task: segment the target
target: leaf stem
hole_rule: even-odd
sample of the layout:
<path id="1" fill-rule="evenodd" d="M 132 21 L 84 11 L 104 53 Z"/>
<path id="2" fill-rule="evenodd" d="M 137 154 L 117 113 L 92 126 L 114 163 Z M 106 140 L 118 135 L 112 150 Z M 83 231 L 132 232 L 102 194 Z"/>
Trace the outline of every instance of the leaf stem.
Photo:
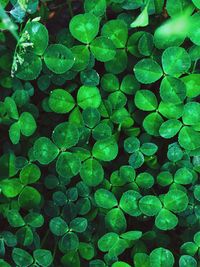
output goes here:
<path id="1" fill-rule="evenodd" d="M 42 240 L 41 245 L 41 249 L 43 247 L 46 241 L 50 231 L 48 230 L 50 229 L 48 229 L 43 239 Z"/>
<path id="2" fill-rule="evenodd" d="M 192 73 L 194 73 L 196 68 L 197 62 L 199 60 L 195 60 L 192 70 Z"/>
<path id="3" fill-rule="evenodd" d="M 58 241 L 56 241 L 54 246 L 53 255 L 53 259 L 55 259 L 55 256 L 56 254 Z"/>
<path id="4" fill-rule="evenodd" d="M 67 4 L 69 9 L 70 16 L 73 17 L 73 11 L 72 7 L 71 0 L 67 0 Z"/>

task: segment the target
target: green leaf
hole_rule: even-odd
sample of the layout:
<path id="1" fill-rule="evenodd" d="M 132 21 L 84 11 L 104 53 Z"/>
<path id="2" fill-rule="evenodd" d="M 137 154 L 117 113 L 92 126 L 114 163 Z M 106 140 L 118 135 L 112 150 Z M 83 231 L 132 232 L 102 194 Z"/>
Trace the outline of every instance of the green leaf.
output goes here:
<path id="1" fill-rule="evenodd" d="M 124 193 L 123 194 L 120 200 L 119 206 L 123 211 L 131 216 L 137 217 L 137 216 L 141 215 L 141 211 L 140 211 L 138 203 L 141 196 L 137 191 L 131 190 L 129 190 Z"/>
<path id="2" fill-rule="evenodd" d="M 167 249 L 161 247 L 153 250 L 150 254 L 150 265 L 155 267 L 159 267 L 163 266 L 163 262 L 164 263 L 166 267 L 173 267 L 174 265 L 174 257 L 172 253 Z"/>
<path id="3" fill-rule="evenodd" d="M 18 178 L 13 178 L 11 179 L 4 179 L 4 180 L 0 182 L 0 187 L 2 191 L 2 192 L 6 197 L 11 198 L 16 197 L 21 191 L 23 187 L 23 186 L 21 182 Z"/>
<path id="4" fill-rule="evenodd" d="M 159 49 L 164 49 L 173 46 L 180 46 L 184 41 L 188 33 L 190 24 L 190 16 L 189 16 L 185 14 L 180 14 L 166 21 L 160 26 L 155 30 L 154 37 L 154 42 L 155 46 Z M 173 4 L 174 6 L 174 1 Z"/>
<path id="5" fill-rule="evenodd" d="M 143 126 L 145 130 L 149 135 L 158 136 L 159 136 L 159 132 L 160 126 L 161 126 L 163 122 L 163 118 L 158 114 L 160 113 L 154 112 L 146 116 L 143 122 Z"/>
<path id="6" fill-rule="evenodd" d="M 82 258 L 86 260 L 90 260 L 94 257 L 95 253 L 95 251 L 93 245 L 91 244 L 80 242 L 79 245 L 79 249 L 78 249 L 80 254 Z"/>
<path id="7" fill-rule="evenodd" d="M 200 21 L 200 13 L 198 12 L 196 12 L 190 19 L 190 25 L 188 33 L 188 36 L 193 43 L 197 45 L 200 45 L 199 37 L 200 37 L 199 25 Z"/>
<path id="8" fill-rule="evenodd" d="M 69 229 L 67 223 L 60 217 L 55 217 L 50 220 L 49 227 L 52 233 L 57 236 L 63 236 L 68 230 Z"/>
<path id="9" fill-rule="evenodd" d="M 2 267 L 10 267 L 12 266 L 5 261 L 1 259 L 0 258 L 0 263 Z"/>
<path id="10" fill-rule="evenodd" d="M 59 150 L 57 147 L 49 138 L 45 137 L 39 137 L 35 142 L 33 147 L 33 151 L 35 159 L 41 163 L 41 164 L 46 165 L 53 161 L 58 155 L 59 154 Z"/>
<path id="11" fill-rule="evenodd" d="M 197 261 L 192 256 L 188 255 L 182 255 L 179 260 L 179 267 L 197 267 Z"/>
<path id="12" fill-rule="evenodd" d="M 140 89 L 140 85 L 138 81 L 136 79 L 134 75 L 129 74 L 125 76 L 124 77 L 121 83 L 120 88 L 121 91 L 128 95 L 133 95 L 136 91 Z"/>
<path id="13" fill-rule="evenodd" d="M 174 177 L 174 182 L 178 183 L 179 184 L 186 185 L 192 183 L 193 179 L 193 176 L 191 171 L 185 167 L 181 167 L 183 168 L 178 169 L 175 174 Z"/>
<path id="14" fill-rule="evenodd" d="M 135 169 L 139 168 L 143 165 L 144 161 L 144 157 L 142 153 L 139 151 L 135 151 L 137 152 L 133 152 L 131 156 L 130 156 L 128 161 L 131 166 Z"/>
<path id="15" fill-rule="evenodd" d="M 116 48 L 124 48 L 126 44 L 128 36 L 128 28 L 126 24 L 121 20 L 117 19 L 113 19 L 115 20 L 110 20 L 102 26 L 101 35 L 106 37 L 110 39 L 112 41 Z"/>
<path id="16" fill-rule="evenodd" d="M 8 97 L 6 97 L 4 101 L 6 111 L 9 117 L 13 119 L 18 120 L 19 116 L 19 115 L 16 103 L 15 102 L 13 99 L 14 98 Z"/>
<path id="17" fill-rule="evenodd" d="M 46 49 L 48 44 L 49 39 L 48 32 L 45 26 L 40 23 L 36 21 L 32 21 L 27 23 L 25 28 L 24 31 L 27 31 L 29 35 L 30 41 L 33 45 L 33 49 L 34 53 L 38 55 L 42 55 Z"/>
<path id="18" fill-rule="evenodd" d="M 198 246 L 193 242 L 185 242 L 180 248 L 181 254 L 185 254 L 193 256 L 196 254 L 198 250 Z"/>
<path id="19" fill-rule="evenodd" d="M 200 185 L 195 185 L 194 190 L 194 196 L 199 202 L 200 200 Z"/>
<path id="20" fill-rule="evenodd" d="M 157 182 L 159 185 L 165 187 L 163 186 L 167 186 L 169 185 L 173 182 L 173 178 L 172 174 L 168 171 L 163 171 L 159 173 L 157 177 Z"/>
<path id="21" fill-rule="evenodd" d="M 161 78 L 163 74 L 162 70 L 159 64 L 155 61 L 147 58 L 148 59 L 143 59 L 141 60 L 135 65 L 134 70 L 135 75 L 137 80 L 142 83 L 145 84 L 150 84 L 155 82 Z"/>
<path id="22" fill-rule="evenodd" d="M 126 105 L 127 99 L 124 93 L 120 92 L 121 91 L 117 91 L 115 92 L 114 92 L 110 94 L 109 94 L 108 98 L 108 102 L 109 100 L 111 104 L 113 109 L 116 110 L 117 110 L 124 107 Z"/>
<path id="23" fill-rule="evenodd" d="M 134 261 L 135 267 L 142 267 L 140 266 L 144 267 L 148 267 L 150 266 L 150 262 L 149 257 L 146 253 L 144 253 L 138 252 L 140 253 L 136 253 L 134 256 Z"/>
<path id="24" fill-rule="evenodd" d="M 120 261 L 117 261 L 119 262 L 114 262 L 116 263 L 112 264 L 112 267 L 132 267 L 130 265 L 124 262 Z"/>
<path id="25" fill-rule="evenodd" d="M 191 60 L 189 55 L 184 48 L 173 46 L 175 47 L 170 47 L 165 50 L 162 55 L 162 64 L 164 72 L 169 75 L 173 76 L 178 77 L 183 74 L 187 72 L 191 65 Z"/>
<path id="26" fill-rule="evenodd" d="M 22 249 L 18 248 L 14 248 L 12 252 L 12 258 L 15 263 L 16 264 L 20 267 L 26 267 L 30 266 L 33 262 L 33 258 L 32 257 L 29 253 Z"/>
<path id="27" fill-rule="evenodd" d="M 112 136 L 112 130 L 110 126 L 106 123 L 104 122 L 99 123 L 94 129 L 93 128 L 92 135 L 95 140 L 98 140 L 107 139 L 107 138 Z"/>
<path id="28" fill-rule="evenodd" d="M 186 91 L 187 91 L 186 93 L 187 97 L 194 98 L 192 97 L 196 97 L 200 95 L 200 75 L 198 74 L 191 74 L 187 75 L 181 78 L 181 80 L 185 83 L 186 87 Z"/>
<path id="29" fill-rule="evenodd" d="M 36 249 L 35 251 L 34 249 L 33 256 L 34 258 L 37 263 L 41 265 L 39 266 L 46 267 L 50 266 L 53 261 L 53 257 L 51 251 L 44 249 Z"/>
<path id="30" fill-rule="evenodd" d="M 36 122 L 34 118 L 31 114 L 32 113 L 27 112 L 23 112 L 20 116 L 19 120 L 19 124 L 21 132 L 24 136 L 30 136 L 35 132 L 37 127 Z"/>
<path id="31" fill-rule="evenodd" d="M 50 96 L 48 102 L 50 109 L 56 113 L 64 114 L 69 112 L 70 111 L 74 108 L 75 104 L 74 98 L 72 97 L 70 93 L 65 90 L 61 89 L 56 89 L 52 91 L 51 90 Z"/>
<path id="32" fill-rule="evenodd" d="M 126 240 L 122 239 L 119 238 L 116 242 L 116 244 L 115 242 L 111 248 L 110 247 L 109 254 L 110 256 L 115 258 L 120 255 L 128 248 L 128 244 Z"/>
<path id="33" fill-rule="evenodd" d="M 163 208 L 158 214 L 156 217 L 155 222 L 156 227 L 161 230 L 165 231 L 174 229 L 178 224 L 178 219 L 176 215 L 175 215 L 171 212 L 166 209 Z"/>
<path id="34" fill-rule="evenodd" d="M 83 45 L 72 46 L 71 50 L 75 59 L 75 61 L 73 65 L 72 70 L 77 71 L 83 71 L 88 66 L 90 59 L 90 52 L 87 46 Z"/>
<path id="35" fill-rule="evenodd" d="M 97 205 L 97 206 L 107 209 L 111 209 L 117 205 L 118 203 L 118 202 L 113 193 L 107 190 L 103 189 L 98 189 L 95 193 L 94 195 L 95 201 Z"/>
<path id="36" fill-rule="evenodd" d="M 109 92 L 114 92 L 118 90 L 119 90 L 119 80 L 117 76 L 111 73 L 107 73 L 103 75 L 101 79 L 101 86 L 104 91 Z"/>
<path id="37" fill-rule="evenodd" d="M 61 263 L 62 261 L 63 266 L 69 267 L 73 266 L 80 267 L 80 260 L 78 252 L 74 251 L 70 251 L 66 253 L 65 254 L 61 259 Z"/>
<path id="38" fill-rule="evenodd" d="M 100 106 L 101 102 L 101 96 L 98 88 L 94 86 L 81 86 L 78 91 L 77 98 L 77 102 L 79 106 L 83 109 L 85 109 L 89 107 L 98 108 Z"/>
<path id="39" fill-rule="evenodd" d="M 140 39 L 143 35 L 146 32 L 142 31 L 138 31 L 136 32 L 131 35 L 130 36 L 127 43 L 127 51 L 131 54 L 137 57 L 140 57 L 141 56 L 140 52 L 138 48 L 138 44 Z"/>
<path id="40" fill-rule="evenodd" d="M 105 218 L 105 222 L 106 228 L 110 231 L 117 233 L 122 233 L 126 230 L 127 226 L 126 218 L 125 218 L 124 214 L 121 209 L 117 208 L 113 208 L 106 214 Z"/>
<path id="41" fill-rule="evenodd" d="M 151 56 L 154 46 L 153 37 L 153 35 L 147 32 L 143 32 L 145 33 L 140 37 L 138 44 L 138 49 L 141 54 L 145 56 Z"/>
<path id="42" fill-rule="evenodd" d="M 162 123 L 159 129 L 159 133 L 162 137 L 167 139 L 170 138 L 174 137 L 179 131 L 181 129 L 182 125 L 182 124 L 179 120 L 173 119 L 169 119 L 171 120 L 168 120 Z"/>
<path id="43" fill-rule="evenodd" d="M 200 4 L 198 0 L 192 0 L 192 1 L 196 7 L 200 9 Z"/>
<path id="44" fill-rule="evenodd" d="M 104 171 L 101 165 L 97 160 L 91 158 L 84 161 L 84 162 L 81 167 L 80 174 L 80 175 L 82 179 L 86 185 L 91 186 L 96 186 L 100 184 L 103 180 L 104 176 Z"/>
<path id="45" fill-rule="evenodd" d="M 33 232 L 29 226 L 25 226 L 21 228 L 20 228 L 16 233 L 17 240 L 20 245 L 25 246 L 30 246 L 33 242 L 34 238 L 33 236 Z"/>
<path id="46" fill-rule="evenodd" d="M 166 76 L 162 81 L 160 87 L 160 95 L 163 101 L 175 104 L 179 104 L 183 102 L 186 97 L 186 87 L 183 81 L 180 79 L 174 77 Z"/>
<path id="47" fill-rule="evenodd" d="M 84 6 L 85 12 L 90 12 L 97 16 L 101 16 L 105 13 L 106 9 L 106 0 L 87 0 L 84 2 Z"/>
<path id="48" fill-rule="evenodd" d="M 180 158 L 181 160 L 183 156 L 183 152 L 178 143 L 174 143 L 170 145 L 169 145 L 168 149 L 167 156 L 170 161 L 176 162 L 180 160 Z"/>
<path id="49" fill-rule="evenodd" d="M 101 116 L 98 110 L 99 109 L 94 108 L 90 107 L 92 108 L 87 108 L 84 110 L 83 110 L 82 114 L 83 120 L 86 126 L 90 128 L 94 128 L 100 121 L 100 116 Z"/>
<path id="50" fill-rule="evenodd" d="M 174 104 L 161 101 L 158 108 L 159 113 L 163 116 L 169 119 L 178 119 L 182 116 L 183 112 L 184 105 L 182 104 L 174 105 Z"/>
<path id="51" fill-rule="evenodd" d="M 54 45 L 50 45 L 46 50 L 44 56 L 44 61 L 47 67 L 53 72 L 57 74 L 62 74 L 66 72 L 71 69 L 75 61 L 75 59 L 70 49 L 69 49 L 65 46 L 61 44 L 52 44 Z"/>
<path id="52" fill-rule="evenodd" d="M 138 90 L 135 95 L 135 99 L 134 99 L 136 107 L 137 107 L 142 110 L 147 111 L 152 111 L 156 109 L 158 105 L 157 99 L 154 93 L 149 90 Z"/>
<path id="53" fill-rule="evenodd" d="M 200 147 L 200 133 L 198 132 L 197 132 L 190 127 L 188 126 L 184 126 L 180 131 L 178 137 L 178 139 L 180 146 L 187 150 L 194 150 Z"/>
<path id="54" fill-rule="evenodd" d="M 5 1 L 7 0 L 1 0 L 0 12 L 0 16 L 1 20 L 2 20 L 1 25 L 2 30 L 6 30 L 10 31 L 10 32 L 17 41 L 19 41 L 19 40 L 18 31 L 17 33 L 18 26 L 14 23 L 13 23 L 11 19 L 7 14 L 7 13 L 4 9 L 8 3 L 8 2 Z"/>
<path id="55" fill-rule="evenodd" d="M 108 233 L 101 237 L 98 241 L 98 247 L 102 252 L 106 252 L 110 250 L 114 244 L 118 241 L 119 237 L 118 234 L 111 232 L 109 233 Z"/>
<path id="56" fill-rule="evenodd" d="M 24 55 L 23 62 L 18 68 L 16 73 L 16 77 L 22 80 L 28 81 L 33 80 L 35 80 L 39 75 L 42 69 L 42 62 L 40 58 L 36 55 L 32 53 L 28 53 Z"/>
<path id="57" fill-rule="evenodd" d="M 158 146 L 156 144 L 152 143 L 145 143 L 140 147 L 140 151 L 145 155 L 150 156 L 154 155 L 157 151 L 158 150 Z"/>
<path id="58" fill-rule="evenodd" d="M 23 185 L 24 184 L 29 184 L 34 183 L 40 179 L 41 173 L 41 172 L 38 166 L 32 163 L 29 164 L 23 167 L 21 171 L 20 172 L 20 179 Z"/>
<path id="59" fill-rule="evenodd" d="M 147 189 L 151 188 L 154 184 L 154 180 L 153 176 L 150 173 L 146 172 L 142 172 L 144 173 L 139 173 L 139 174 L 136 178 L 136 180 L 135 180 L 137 184 L 140 188 Z"/>
<path id="60" fill-rule="evenodd" d="M 100 76 L 99 75 L 96 70 L 92 69 L 87 69 L 83 71 L 82 71 L 80 75 L 81 83 L 86 86 L 95 86 L 99 85 Z M 91 58 L 94 62 L 94 58 L 92 54 L 90 56 L 90 64 L 91 62 Z"/>
<path id="61" fill-rule="evenodd" d="M 184 105 L 184 109 L 182 119 L 184 124 L 187 125 L 194 125 L 199 123 L 200 121 L 200 104 L 196 102 L 189 102 Z"/>
<path id="62" fill-rule="evenodd" d="M 183 211 L 187 208 L 188 204 L 188 198 L 186 193 L 177 189 L 173 189 L 169 191 L 168 192 L 164 197 L 164 204 L 165 208 L 173 212 L 178 213 Z"/>
<path id="63" fill-rule="evenodd" d="M 64 122 L 59 124 L 58 124 L 53 131 L 52 135 L 52 139 L 59 149 L 64 150 L 68 149 L 74 146 L 78 143 L 79 137 L 79 133 L 78 129 L 76 125 L 68 122 Z"/>
<path id="64" fill-rule="evenodd" d="M 114 138 L 112 137 L 109 138 L 97 141 L 94 145 L 92 151 L 92 155 L 97 159 L 105 161 L 109 161 L 113 160 L 117 157 L 118 151 L 118 146 Z"/>
<path id="65" fill-rule="evenodd" d="M 42 226 L 44 223 L 44 217 L 40 214 L 35 212 L 31 212 L 25 216 L 24 219 L 26 223 L 27 224 L 32 227 L 34 228 L 38 228 Z"/>
<path id="66" fill-rule="evenodd" d="M 86 231 L 88 224 L 87 219 L 85 218 L 78 217 L 74 219 L 70 222 L 69 228 L 74 232 L 76 232 L 81 233 Z"/>
<path id="67" fill-rule="evenodd" d="M 24 219 L 22 217 L 18 211 L 14 209 L 10 209 L 12 210 L 8 210 L 6 214 L 7 219 L 10 225 L 11 226 L 15 228 L 21 227 L 25 225 Z"/>
<path id="68" fill-rule="evenodd" d="M 20 124 L 17 122 L 16 122 L 12 124 L 9 129 L 9 137 L 12 143 L 14 144 L 18 144 L 20 139 Z"/>
<path id="69" fill-rule="evenodd" d="M 63 236 L 59 242 L 59 247 L 61 251 L 61 252 L 65 253 L 69 251 L 77 250 L 79 245 L 79 240 L 76 234 L 72 232 L 68 232 L 70 233 L 67 233 Z"/>
<path id="70" fill-rule="evenodd" d="M 133 182 L 134 178 L 135 180 L 135 175 L 136 173 L 133 167 L 128 165 L 123 165 L 125 166 L 121 166 L 119 170 L 119 173 L 118 173 L 120 177 L 121 181 L 124 184 Z"/>
<path id="71" fill-rule="evenodd" d="M 107 62 L 105 62 L 105 67 L 106 71 L 115 74 L 119 74 L 125 71 L 126 67 L 127 69 L 128 59 L 127 54 L 125 49 L 118 49 L 117 48 L 115 57 L 111 60 Z"/>
<path id="72" fill-rule="evenodd" d="M 74 38 L 83 43 L 88 44 L 96 37 L 99 31 L 99 20 L 96 16 L 91 13 L 87 13 L 83 14 L 79 14 L 73 17 L 70 22 L 69 27 L 71 33 Z"/>
<path id="73" fill-rule="evenodd" d="M 29 209 L 37 207 L 40 204 L 41 200 L 41 196 L 39 192 L 34 188 L 29 186 L 26 186 L 19 195 L 18 200 L 20 207 L 24 208 L 25 209 Z"/>
<path id="74" fill-rule="evenodd" d="M 17 243 L 17 240 L 15 235 L 8 231 L 3 231 L 1 234 L 2 239 L 4 239 L 1 241 L 5 242 L 5 245 L 9 247 L 15 247 Z"/>
<path id="75" fill-rule="evenodd" d="M 148 3 L 140 14 L 134 21 L 134 22 L 131 23 L 130 27 L 133 28 L 140 27 L 144 27 L 148 25 L 149 23 L 148 8 Z"/>
<path id="76" fill-rule="evenodd" d="M 126 138 L 124 142 L 124 150 L 129 153 L 132 153 L 138 151 L 140 147 L 140 140 L 137 138 L 133 136 Z"/>
<path id="77" fill-rule="evenodd" d="M 142 236 L 142 232 L 140 231 L 128 231 L 128 232 L 121 234 L 120 237 L 126 240 L 134 241 L 140 239 Z"/>
<path id="78" fill-rule="evenodd" d="M 184 13 L 189 6 L 190 5 L 190 1 L 186 0 L 179 0 L 174 3 L 173 0 L 168 0 L 166 6 L 168 14 L 172 17 L 178 15 L 176 14 Z"/>
<path id="79" fill-rule="evenodd" d="M 101 62 L 106 62 L 111 60 L 115 57 L 116 53 L 116 49 L 113 43 L 109 38 L 103 36 L 95 38 L 91 43 L 90 46 L 91 51 L 96 59 L 97 60 Z"/>
<path id="80" fill-rule="evenodd" d="M 58 174 L 62 176 L 67 178 L 71 178 L 77 175 L 79 172 L 81 168 L 81 162 L 77 155 L 74 154 L 69 152 L 62 152 L 59 156 L 56 163 L 56 170 Z"/>
<path id="81" fill-rule="evenodd" d="M 162 207 L 162 205 L 158 197 L 151 195 L 147 195 L 143 197 L 139 200 L 139 207 L 142 213 L 143 213 L 148 216 L 154 216 L 158 214 Z"/>

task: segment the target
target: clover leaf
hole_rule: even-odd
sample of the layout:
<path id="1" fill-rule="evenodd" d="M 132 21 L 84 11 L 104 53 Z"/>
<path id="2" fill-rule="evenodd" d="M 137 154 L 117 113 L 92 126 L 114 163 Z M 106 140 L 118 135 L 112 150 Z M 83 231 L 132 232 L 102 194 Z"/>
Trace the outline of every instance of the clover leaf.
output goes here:
<path id="1" fill-rule="evenodd" d="M 69 28 L 71 33 L 73 36 L 75 38 L 81 42 L 84 43 L 88 44 L 89 43 L 95 38 L 98 33 L 99 29 L 99 19 L 94 15 L 90 13 L 84 13 L 86 14 L 81 14 L 74 16 L 70 22 Z"/>

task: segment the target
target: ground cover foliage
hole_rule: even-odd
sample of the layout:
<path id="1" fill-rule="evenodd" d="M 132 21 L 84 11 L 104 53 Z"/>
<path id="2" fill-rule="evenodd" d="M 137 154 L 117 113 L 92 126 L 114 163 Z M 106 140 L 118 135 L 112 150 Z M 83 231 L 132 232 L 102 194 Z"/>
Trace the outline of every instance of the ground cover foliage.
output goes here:
<path id="1" fill-rule="evenodd" d="M 23 267 L 33 266 L 100 267 L 174 267 L 199 267 L 200 239 L 200 185 L 199 181 L 200 165 L 200 76 L 199 72 L 200 44 L 200 0 L 94 0 L 76 1 L 0 0 L 0 187 L 0 267 L 14 266 Z"/>

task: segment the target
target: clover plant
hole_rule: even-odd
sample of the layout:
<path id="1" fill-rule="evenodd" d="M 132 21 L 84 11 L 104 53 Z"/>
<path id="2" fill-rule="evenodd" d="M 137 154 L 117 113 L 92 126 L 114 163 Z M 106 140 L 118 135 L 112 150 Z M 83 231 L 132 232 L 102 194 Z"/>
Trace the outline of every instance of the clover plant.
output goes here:
<path id="1" fill-rule="evenodd" d="M 200 266 L 200 131 L 200 0 L 59 0 L 0 0 L 0 222 L 0 267 L 177 267 L 195 267 Z"/>

